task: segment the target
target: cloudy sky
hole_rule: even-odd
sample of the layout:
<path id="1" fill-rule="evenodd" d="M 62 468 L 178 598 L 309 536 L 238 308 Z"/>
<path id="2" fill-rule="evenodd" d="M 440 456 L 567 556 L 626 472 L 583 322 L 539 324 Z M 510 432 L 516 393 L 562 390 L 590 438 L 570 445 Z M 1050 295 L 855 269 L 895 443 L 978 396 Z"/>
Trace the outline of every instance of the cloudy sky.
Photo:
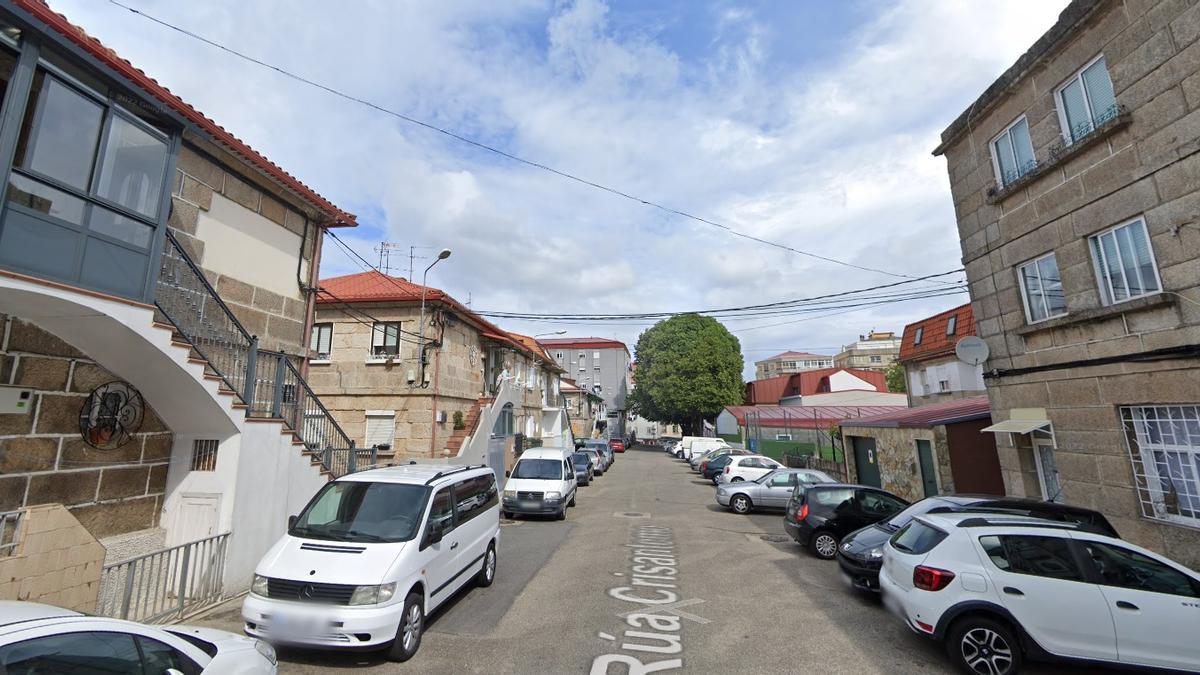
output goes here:
<path id="1" fill-rule="evenodd" d="M 863 266 L 917 276 L 962 266 L 943 159 L 930 156 L 941 130 L 1052 24 L 1067 0 L 1008 0 L 984 5 L 983 0 L 813 0 L 777 1 L 615 0 L 243 1 L 120 0 L 159 18 L 329 86 L 526 158 L 799 249 Z M 718 228 L 668 214 L 522 165 L 285 78 L 99 0 L 49 0 L 63 13 L 280 165 L 359 218 L 360 227 L 342 237 L 374 263 L 379 242 L 451 248 L 454 255 L 431 272 L 430 281 L 478 309 L 562 314 L 673 311 L 773 302 L 893 282 L 896 277 L 840 266 L 732 236 Z M 818 317 L 729 320 L 726 324 L 741 340 L 747 364 L 787 348 L 830 353 L 871 329 L 900 330 L 905 323 L 966 301 L 965 294 Z M 644 324 L 588 325 L 506 322 L 510 330 L 612 336 L 633 345 Z M 357 263 L 327 244 L 322 276 L 362 271 Z M 393 259 L 394 273 L 407 277 L 407 254 Z"/>

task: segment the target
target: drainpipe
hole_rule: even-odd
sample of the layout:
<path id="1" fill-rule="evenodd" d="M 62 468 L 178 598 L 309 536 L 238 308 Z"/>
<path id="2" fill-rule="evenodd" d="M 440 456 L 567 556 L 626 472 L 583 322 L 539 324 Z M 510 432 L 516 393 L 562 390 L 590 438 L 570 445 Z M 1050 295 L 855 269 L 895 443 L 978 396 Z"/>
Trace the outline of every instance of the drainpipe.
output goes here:
<path id="1" fill-rule="evenodd" d="M 438 409 L 437 402 L 440 368 L 440 356 L 442 351 L 440 348 L 435 351 L 434 360 L 434 371 L 432 384 L 431 415 L 431 438 L 430 451 L 431 457 L 436 458 L 437 414 Z"/>
<path id="2" fill-rule="evenodd" d="M 319 264 L 323 247 L 324 225 L 317 225 L 313 234 L 313 255 L 310 264 L 304 326 L 300 341 L 303 352 L 306 356 L 301 362 L 301 376 L 306 382 L 309 372 L 308 357 L 308 343 L 315 317 L 315 300 L 319 283 Z M 308 226 L 308 220 L 306 216 L 305 221 L 306 231 Z M 300 254 L 303 260 L 303 247 Z"/>

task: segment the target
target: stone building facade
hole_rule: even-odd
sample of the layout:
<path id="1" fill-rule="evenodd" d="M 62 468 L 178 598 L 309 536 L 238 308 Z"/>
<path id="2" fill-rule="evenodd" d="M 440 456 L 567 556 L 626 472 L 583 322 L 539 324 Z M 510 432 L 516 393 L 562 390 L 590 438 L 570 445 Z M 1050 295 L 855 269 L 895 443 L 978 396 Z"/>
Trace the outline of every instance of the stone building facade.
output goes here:
<path id="1" fill-rule="evenodd" d="M 898 360 L 901 340 L 892 332 L 872 331 L 866 335 L 860 335 L 859 340 L 853 343 L 843 346 L 841 351 L 833 359 L 834 367 L 883 371 Z"/>
<path id="2" fill-rule="evenodd" d="M 956 356 L 956 345 L 962 338 L 976 335 L 972 305 L 968 303 L 907 325 L 903 332 L 899 360 L 905 370 L 909 406 L 916 407 L 941 401 L 966 398 L 986 394 L 982 365 L 963 362 Z"/>
<path id="3" fill-rule="evenodd" d="M 1062 12 L 1057 23 L 945 130 L 935 154 L 945 155 L 978 332 L 991 348 L 985 374 L 1005 483 L 1010 494 L 1062 500 L 1104 511 L 1123 537 L 1195 567 L 1200 565 L 1200 276 L 1200 48 L 1200 5 L 1172 0 L 1075 0 Z"/>

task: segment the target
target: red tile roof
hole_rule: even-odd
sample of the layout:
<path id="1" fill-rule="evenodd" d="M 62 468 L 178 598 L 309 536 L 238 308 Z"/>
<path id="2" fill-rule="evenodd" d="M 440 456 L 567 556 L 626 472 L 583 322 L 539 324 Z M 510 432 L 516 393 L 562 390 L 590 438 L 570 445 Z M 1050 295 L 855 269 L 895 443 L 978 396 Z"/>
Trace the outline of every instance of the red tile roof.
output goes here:
<path id="1" fill-rule="evenodd" d="M 542 340 L 541 343 L 547 347 L 554 348 L 598 349 L 605 349 L 618 348 L 623 349 L 628 353 L 628 348 L 624 343 L 612 339 L 596 337 L 579 337 L 575 338 L 551 338 Z"/>
<path id="2" fill-rule="evenodd" d="M 725 410 L 731 413 L 736 419 L 739 425 L 745 426 L 746 413 L 758 414 L 758 421 L 763 427 L 782 428 L 806 428 L 811 429 L 824 428 L 847 419 L 892 413 L 909 410 L 904 406 L 726 406 Z"/>
<path id="3" fill-rule="evenodd" d="M 904 410 L 857 419 L 848 419 L 842 422 L 843 427 L 894 428 L 927 428 L 960 422 L 987 418 L 991 417 L 989 400 L 986 395 L 941 402 Z"/>
<path id="4" fill-rule="evenodd" d="M 386 275 L 376 270 L 321 280 L 316 303 L 322 305 L 365 303 L 420 302 L 422 286 L 398 277 Z M 479 327 L 483 336 L 506 343 L 528 354 L 558 367 L 532 338 L 506 331 L 474 312 L 442 290 L 425 286 L 425 302 L 430 303 L 443 303 Z M 532 345 L 528 344 L 523 340 L 531 341 Z"/>
<path id="5" fill-rule="evenodd" d="M 827 368 L 756 380 L 746 383 L 745 392 L 745 402 L 749 405 L 777 405 L 783 397 L 811 395 L 830 392 L 828 377 L 839 372 L 846 372 L 866 382 L 873 387 L 873 391 L 887 392 L 886 375 L 877 371 L 843 368 Z"/>
<path id="6" fill-rule="evenodd" d="M 339 208 L 259 153 L 212 120 L 204 115 L 95 38 L 88 35 L 84 29 L 71 23 L 65 16 L 54 11 L 42 0 L 14 0 L 14 4 L 33 18 L 72 42 L 151 97 L 160 101 L 192 124 L 199 131 L 241 158 L 258 171 L 324 213 L 330 219 L 320 225 L 327 227 L 357 226 L 355 216 Z"/>
<path id="7" fill-rule="evenodd" d="M 908 325 L 904 329 L 899 357 L 900 361 L 913 361 L 953 354 L 957 341 L 963 337 L 976 334 L 972 305 L 968 303 Z M 954 335 L 946 334 L 950 317 L 957 317 Z M 920 345 L 915 344 L 915 338 L 918 327 L 923 328 L 922 340 Z"/>
<path id="8" fill-rule="evenodd" d="M 747 382 L 745 388 L 745 404 L 750 405 L 778 404 L 794 375 L 784 375 L 771 378 Z"/>

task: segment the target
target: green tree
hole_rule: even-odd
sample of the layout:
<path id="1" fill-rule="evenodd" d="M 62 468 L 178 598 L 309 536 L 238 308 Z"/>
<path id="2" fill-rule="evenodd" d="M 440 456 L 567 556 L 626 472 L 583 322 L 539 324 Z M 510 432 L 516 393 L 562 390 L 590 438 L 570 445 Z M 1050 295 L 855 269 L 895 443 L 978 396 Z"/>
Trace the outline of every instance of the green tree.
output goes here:
<path id="1" fill-rule="evenodd" d="M 897 362 L 890 365 L 885 372 L 887 388 L 890 392 L 897 393 L 906 393 L 907 389 L 907 381 L 905 369 L 901 363 Z"/>
<path id="2" fill-rule="evenodd" d="M 739 341 L 720 323 L 713 318 L 692 314 L 683 314 L 661 321 L 641 334 L 635 348 L 637 366 L 635 386 L 630 395 L 631 412 L 652 421 L 681 425 L 687 435 L 700 434 L 704 420 L 713 420 L 726 406 L 743 403 L 744 385 L 741 375 L 743 364 Z"/>

